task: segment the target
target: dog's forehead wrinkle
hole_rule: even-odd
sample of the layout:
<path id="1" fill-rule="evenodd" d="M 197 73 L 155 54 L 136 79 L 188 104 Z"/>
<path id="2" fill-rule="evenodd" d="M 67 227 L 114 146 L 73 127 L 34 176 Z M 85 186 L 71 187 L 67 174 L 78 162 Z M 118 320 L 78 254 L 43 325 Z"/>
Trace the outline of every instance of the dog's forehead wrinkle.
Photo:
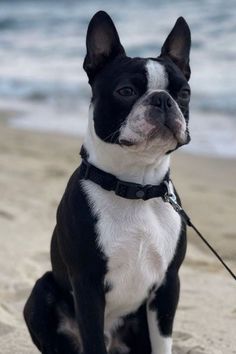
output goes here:
<path id="1" fill-rule="evenodd" d="M 160 63 L 151 59 L 147 61 L 146 66 L 147 75 L 148 83 L 148 88 L 149 90 L 153 90 L 162 89 L 163 90 L 167 88 L 168 84 L 168 76 L 164 66 Z"/>

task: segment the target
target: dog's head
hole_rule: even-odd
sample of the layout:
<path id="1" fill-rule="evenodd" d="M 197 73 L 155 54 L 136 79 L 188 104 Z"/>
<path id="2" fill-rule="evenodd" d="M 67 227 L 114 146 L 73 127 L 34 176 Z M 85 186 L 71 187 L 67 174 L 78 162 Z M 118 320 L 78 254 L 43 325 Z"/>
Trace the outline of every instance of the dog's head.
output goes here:
<path id="1" fill-rule="evenodd" d="M 164 43 L 159 56 L 152 58 L 131 58 L 127 56 L 121 43 L 116 29 L 110 17 L 105 12 L 99 11 L 92 19 L 89 25 L 87 35 L 87 52 L 84 62 L 84 68 L 88 76 L 92 91 L 92 119 L 96 136 L 104 142 L 110 144 L 117 144 L 120 148 L 136 152 L 147 150 L 151 147 L 161 150 L 162 154 L 166 154 L 189 142 L 190 138 L 188 128 L 190 92 L 188 81 L 190 76 L 189 57 L 191 42 L 190 30 L 184 19 L 180 17 Z"/>

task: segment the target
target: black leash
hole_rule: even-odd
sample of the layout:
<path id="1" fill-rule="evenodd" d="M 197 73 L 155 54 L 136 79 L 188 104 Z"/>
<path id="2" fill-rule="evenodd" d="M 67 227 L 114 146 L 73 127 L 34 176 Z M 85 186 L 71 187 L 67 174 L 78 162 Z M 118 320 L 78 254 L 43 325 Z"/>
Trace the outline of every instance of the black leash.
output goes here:
<path id="1" fill-rule="evenodd" d="M 225 268 L 227 270 L 234 280 L 236 280 L 236 276 L 226 263 L 224 261 L 222 258 L 217 252 L 209 243 L 191 221 L 190 218 L 180 205 L 177 202 L 175 194 L 172 193 L 169 186 L 169 183 L 166 183 L 167 191 L 163 198 L 164 201 L 169 203 L 174 209 L 181 217 L 184 222 L 190 227 L 192 227 L 195 232 L 208 247 Z"/>
<path id="2" fill-rule="evenodd" d="M 233 272 L 224 261 L 221 257 L 203 236 L 199 231 L 192 223 L 188 215 L 178 203 L 175 195 L 170 188 L 169 181 L 169 170 L 161 183 L 158 185 L 143 185 L 130 182 L 123 181 L 118 179 L 113 175 L 102 170 L 91 164 L 87 161 L 87 157 L 86 152 L 83 145 L 81 151 L 82 162 L 80 166 L 80 178 L 90 180 L 99 185 L 104 189 L 110 191 L 114 191 L 116 195 L 127 199 L 131 199 L 138 200 L 138 199 L 147 200 L 153 198 L 161 197 L 164 201 L 169 203 L 180 216 L 187 226 L 192 227 L 197 234 L 221 263 L 233 278 L 236 281 L 236 276 Z"/>

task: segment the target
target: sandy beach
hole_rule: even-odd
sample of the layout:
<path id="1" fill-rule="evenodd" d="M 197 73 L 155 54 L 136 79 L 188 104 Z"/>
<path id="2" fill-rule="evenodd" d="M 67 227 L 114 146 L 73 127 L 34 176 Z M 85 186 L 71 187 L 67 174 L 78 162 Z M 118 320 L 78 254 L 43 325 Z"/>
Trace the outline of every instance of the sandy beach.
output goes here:
<path id="1" fill-rule="evenodd" d="M 80 161 L 79 154 L 81 139 L 62 135 L 37 133 L 10 128 L 4 123 L 7 113 L 1 115 L 0 134 L 0 241 L 0 354 L 36 354 L 37 350 L 32 344 L 22 317 L 22 309 L 28 295 L 36 279 L 49 269 L 49 248 L 51 235 L 55 222 L 56 209 L 69 177 Z M 174 354 L 236 354 L 236 348 L 236 290 L 234 282 L 192 231 L 189 231 L 189 240 L 187 256 L 181 271 L 182 291 L 174 328 Z M 193 221 L 207 237 L 236 272 L 236 223 L 235 219 L 236 203 L 236 161 L 187 155 L 180 152 L 175 154 L 172 159 L 172 177 L 186 209 L 191 216 Z"/>

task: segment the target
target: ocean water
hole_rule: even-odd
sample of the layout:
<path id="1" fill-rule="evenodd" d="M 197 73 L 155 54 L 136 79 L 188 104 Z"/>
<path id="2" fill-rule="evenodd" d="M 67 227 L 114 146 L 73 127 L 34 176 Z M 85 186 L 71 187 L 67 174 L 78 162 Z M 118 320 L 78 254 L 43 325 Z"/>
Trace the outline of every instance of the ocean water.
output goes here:
<path id="1" fill-rule="evenodd" d="M 184 16 L 191 28 L 192 38 L 191 66 L 192 70 L 191 82 L 192 94 L 190 125 L 192 140 L 191 144 L 185 148 L 186 152 L 236 158 L 236 0 L 221 1 L 217 0 L 181 0 L 177 1 L 165 0 L 126 0 L 114 1 L 102 0 L 0 0 L 0 109 L 9 109 L 17 111 L 10 124 L 18 127 L 79 135 L 84 134 L 86 129 L 90 90 L 82 65 L 85 52 L 85 41 L 86 31 L 89 20 L 96 11 L 101 9 L 105 10 L 113 17 L 128 55 L 133 56 L 154 56 L 159 54 L 162 45 L 178 16 Z"/>

